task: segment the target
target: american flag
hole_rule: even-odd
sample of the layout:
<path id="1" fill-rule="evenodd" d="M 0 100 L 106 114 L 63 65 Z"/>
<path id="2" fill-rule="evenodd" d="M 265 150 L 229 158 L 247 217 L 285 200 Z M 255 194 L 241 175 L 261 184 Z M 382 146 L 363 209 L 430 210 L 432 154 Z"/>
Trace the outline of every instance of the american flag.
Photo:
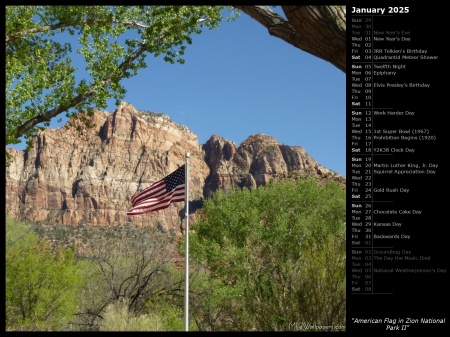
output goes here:
<path id="1" fill-rule="evenodd" d="M 178 168 L 178 169 L 162 179 L 152 184 L 147 188 L 131 197 L 132 208 L 127 213 L 127 215 L 134 215 L 143 214 L 156 211 L 167 208 L 172 203 L 186 200 L 185 199 L 185 164 Z"/>

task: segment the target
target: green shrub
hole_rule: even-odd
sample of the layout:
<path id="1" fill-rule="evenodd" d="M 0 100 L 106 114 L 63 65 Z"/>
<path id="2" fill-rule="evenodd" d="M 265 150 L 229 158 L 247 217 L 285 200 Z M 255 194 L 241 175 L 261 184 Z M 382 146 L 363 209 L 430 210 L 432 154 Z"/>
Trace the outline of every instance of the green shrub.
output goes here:
<path id="1" fill-rule="evenodd" d="M 20 331 L 41 330 L 48 331 L 69 329 L 68 324 L 76 312 L 76 294 L 82 284 L 82 280 L 75 262 L 74 251 L 61 247 L 53 252 L 48 241 L 39 241 L 38 237 L 32 230 L 30 225 L 24 222 L 14 220 L 7 215 L 6 222 L 6 328 L 10 332 L 16 330 Z"/>
<path id="2" fill-rule="evenodd" d="M 201 317 L 199 324 L 203 329 L 246 330 L 287 330 L 295 324 L 307 323 L 325 326 L 345 325 L 345 190 L 335 183 L 320 184 L 312 178 L 302 180 L 277 182 L 252 190 L 245 189 L 228 192 L 218 191 L 204 203 L 204 215 L 192 225 L 193 232 L 190 241 L 190 251 L 193 265 L 202 266 L 221 287 L 203 294 L 202 303 L 214 303 L 217 308 L 212 310 L 200 305 L 196 309 L 195 317 Z M 221 313 L 221 324 L 213 316 L 215 311 Z M 221 298 L 222 304 L 216 299 Z"/>

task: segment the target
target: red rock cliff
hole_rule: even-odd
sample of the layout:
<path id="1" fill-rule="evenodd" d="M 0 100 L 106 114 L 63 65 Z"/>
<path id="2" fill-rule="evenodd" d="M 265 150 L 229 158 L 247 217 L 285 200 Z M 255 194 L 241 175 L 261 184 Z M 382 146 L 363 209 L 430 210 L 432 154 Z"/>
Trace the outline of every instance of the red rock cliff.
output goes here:
<path id="1" fill-rule="evenodd" d="M 175 203 L 165 210 L 138 216 L 127 216 L 126 213 L 130 206 L 129 199 L 134 194 L 170 173 L 185 162 L 185 153 L 190 151 L 189 181 L 191 201 L 200 201 L 217 189 L 228 189 L 232 186 L 254 188 L 276 178 L 313 175 L 326 178 L 336 178 L 345 182 L 345 178 L 323 167 L 310 157 L 302 147 L 281 145 L 272 137 L 260 134 L 251 136 L 238 147 L 234 143 L 214 135 L 202 147 L 198 143 L 197 136 L 184 126 L 173 123 L 167 115 L 138 111 L 131 105 L 123 102 L 114 113 L 95 111 L 92 120 L 96 126 L 80 135 L 74 128 L 46 129 L 33 139 L 34 146 L 29 152 L 6 148 L 12 159 L 10 166 L 6 168 L 6 211 L 15 217 L 36 221 L 49 221 L 73 226 L 82 222 L 100 226 L 111 226 L 129 223 L 136 226 L 158 225 L 179 234 L 184 203 Z"/>

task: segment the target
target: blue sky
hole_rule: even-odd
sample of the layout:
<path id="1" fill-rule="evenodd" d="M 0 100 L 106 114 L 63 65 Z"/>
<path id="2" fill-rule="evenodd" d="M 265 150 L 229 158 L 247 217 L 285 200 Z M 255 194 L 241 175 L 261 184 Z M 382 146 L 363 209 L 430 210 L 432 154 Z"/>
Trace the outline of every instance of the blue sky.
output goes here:
<path id="1" fill-rule="evenodd" d="M 330 63 L 306 53 L 282 40 L 269 35 L 266 28 L 243 13 L 236 21 L 222 23 L 220 28 L 193 36 L 193 44 L 187 47 L 184 57 L 186 61 L 184 65 L 164 63 L 162 57 L 156 58 L 151 55 L 147 58 L 147 68 L 141 70 L 137 76 L 123 81 L 127 92 L 124 100 L 138 109 L 167 114 L 173 121 L 186 126 L 198 136 L 199 143 L 203 144 L 214 134 L 221 136 L 239 145 L 251 135 L 261 133 L 272 136 L 281 144 L 304 147 L 307 153 L 324 166 L 342 175 L 346 174 L 345 74 Z M 116 109 L 115 103 L 112 99 L 105 111 L 112 112 Z"/>

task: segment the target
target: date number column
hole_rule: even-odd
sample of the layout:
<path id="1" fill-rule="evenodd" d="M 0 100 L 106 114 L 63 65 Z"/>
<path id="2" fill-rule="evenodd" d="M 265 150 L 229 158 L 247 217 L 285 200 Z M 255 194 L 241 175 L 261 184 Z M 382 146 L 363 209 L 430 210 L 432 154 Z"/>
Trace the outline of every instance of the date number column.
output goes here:
<path id="1" fill-rule="evenodd" d="M 351 204 L 350 225 L 351 251 L 348 257 L 351 270 L 351 293 L 373 293 L 373 267 L 372 263 L 373 247 L 372 231 L 373 227 L 372 208 L 373 196 L 372 191 L 372 134 L 373 130 L 372 111 L 372 88 L 373 76 L 372 54 L 373 50 L 372 41 L 372 16 L 352 17 L 350 33 L 351 57 L 348 98 L 350 114 L 350 136 L 349 142 L 351 154 L 350 167 L 350 179 L 349 183 Z"/>

